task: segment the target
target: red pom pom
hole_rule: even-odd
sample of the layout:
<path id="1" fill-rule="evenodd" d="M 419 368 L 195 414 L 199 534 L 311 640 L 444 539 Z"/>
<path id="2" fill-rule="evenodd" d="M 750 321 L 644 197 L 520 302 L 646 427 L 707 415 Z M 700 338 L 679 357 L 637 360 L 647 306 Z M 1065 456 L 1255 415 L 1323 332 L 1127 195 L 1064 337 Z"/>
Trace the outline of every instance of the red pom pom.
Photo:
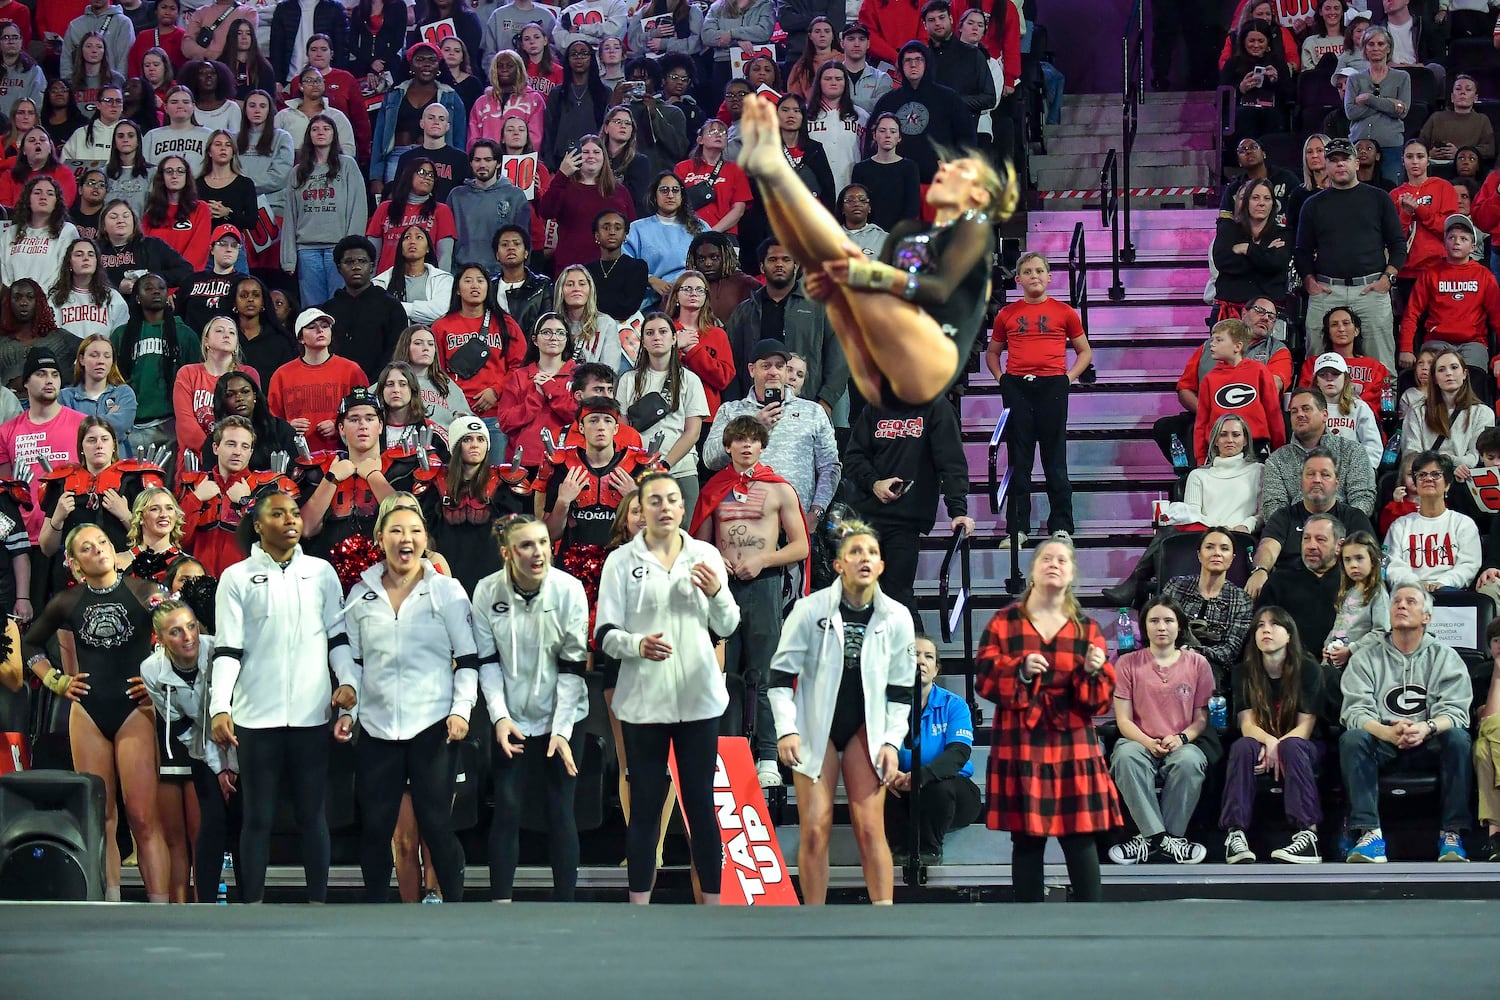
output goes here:
<path id="1" fill-rule="evenodd" d="M 346 596 L 364 572 L 379 561 L 381 554 L 370 537 L 363 534 L 356 534 L 345 539 L 334 546 L 330 553 L 329 560 L 335 569 Z"/>

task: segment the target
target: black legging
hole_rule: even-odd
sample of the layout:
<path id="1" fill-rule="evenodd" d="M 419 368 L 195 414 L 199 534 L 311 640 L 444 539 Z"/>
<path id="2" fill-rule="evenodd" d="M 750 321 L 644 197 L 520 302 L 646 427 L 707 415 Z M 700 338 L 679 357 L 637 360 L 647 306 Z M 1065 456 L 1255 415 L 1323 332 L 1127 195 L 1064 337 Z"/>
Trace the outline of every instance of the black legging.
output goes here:
<path id="1" fill-rule="evenodd" d="M 637 893 L 652 891 L 656 873 L 656 848 L 668 781 L 667 767 L 669 748 L 675 750 L 679 781 L 677 792 L 688 825 L 691 855 L 702 891 L 707 895 L 720 893 L 722 862 L 722 844 L 713 803 L 713 786 L 720 721 L 719 717 L 701 720 L 664 724 L 636 724 L 622 721 L 622 732 L 629 766 L 631 818 L 627 831 L 628 890 Z"/>
<path id="2" fill-rule="evenodd" d="M 325 902 L 331 850 L 325 808 L 331 735 L 328 725 L 314 727 L 258 729 L 237 727 L 243 818 L 236 878 L 243 903 L 262 903 L 272 830 L 281 782 L 285 781 L 291 793 L 295 819 L 299 830 L 308 902 Z"/>
<path id="3" fill-rule="evenodd" d="M 456 773 L 453 746 L 448 743 L 446 717 L 405 741 L 387 741 L 362 732 L 356 747 L 356 787 L 362 820 L 359 851 L 367 903 L 387 902 L 393 863 L 391 840 L 397 824 L 403 794 L 409 791 L 418 829 L 429 850 L 445 902 L 463 901 L 464 855 L 451 823 Z"/>
<path id="4" fill-rule="evenodd" d="M 941 851 L 946 833 L 968 826 L 979 816 L 982 806 L 980 790 L 969 777 L 954 777 L 924 784 L 920 789 L 919 852 Z M 885 821 L 888 840 L 891 844 L 909 848 L 910 813 L 911 797 L 906 795 L 899 796 L 887 794 L 885 798 Z"/>
<path id="5" fill-rule="evenodd" d="M 1074 902 L 1100 902 L 1102 897 L 1096 837 L 1093 833 L 1058 836 L 1068 869 Z M 1012 832 L 1012 882 L 1016 902 L 1043 902 L 1045 898 L 1043 871 L 1043 857 L 1046 839 Z"/>
<path id="6" fill-rule="evenodd" d="M 223 878 L 223 860 L 226 850 L 230 851 L 237 873 L 241 863 L 239 840 L 243 827 L 243 793 L 237 790 L 225 800 L 216 775 L 203 761 L 194 759 L 192 763 L 192 778 L 200 816 L 200 829 L 194 845 L 194 868 L 198 903 L 215 903 L 217 889 Z M 237 893 L 243 900 L 243 888 L 237 884 Z"/>
<path id="7" fill-rule="evenodd" d="M 549 855 L 553 873 L 553 898 L 557 901 L 574 901 L 581 848 L 575 818 L 576 776 L 569 775 L 559 756 L 547 757 L 551 735 L 526 738 L 520 757 L 509 758 L 497 748 L 493 755 L 495 808 L 489 838 L 491 899 L 508 901 L 512 896 L 515 872 L 519 861 L 519 838 L 523 807 L 523 789 L 540 781 L 546 786 Z M 575 763 L 582 764 L 580 731 L 576 730 L 571 745 Z"/>

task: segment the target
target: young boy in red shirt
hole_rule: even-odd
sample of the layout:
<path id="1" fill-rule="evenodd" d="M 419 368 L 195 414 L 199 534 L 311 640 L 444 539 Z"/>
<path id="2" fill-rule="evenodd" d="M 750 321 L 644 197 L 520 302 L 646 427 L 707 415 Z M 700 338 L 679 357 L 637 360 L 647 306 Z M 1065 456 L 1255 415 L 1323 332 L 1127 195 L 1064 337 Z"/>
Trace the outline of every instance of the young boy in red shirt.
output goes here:
<path id="1" fill-rule="evenodd" d="M 1245 420 L 1255 441 L 1269 440 L 1273 449 L 1286 443 L 1286 427 L 1280 408 L 1279 395 L 1274 378 L 1264 364 L 1244 357 L 1244 351 L 1251 339 L 1250 329 L 1241 320 L 1224 320 L 1212 327 L 1209 348 L 1211 356 L 1217 363 L 1200 381 L 1199 402 L 1194 431 L 1195 455 L 1208 456 L 1208 435 L 1219 418 L 1232 412 Z"/>
<path id="2" fill-rule="evenodd" d="M 1444 242 L 1446 257 L 1423 270 L 1415 283 L 1402 320 L 1398 344 L 1398 365 L 1404 369 L 1414 364 L 1415 333 L 1420 322 L 1424 332 L 1424 343 L 1442 342 L 1454 347 L 1468 366 L 1489 369 L 1488 331 L 1500 332 L 1500 287 L 1490 269 L 1471 257 L 1477 238 L 1476 227 L 1465 215 L 1451 215 L 1446 219 Z"/>
<path id="3" fill-rule="evenodd" d="M 987 366 L 999 384 L 1005 403 L 1011 412 L 1007 429 L 1008 462 L 1020 487 L 1011 491 L 1007 523 L 1009 533 L 1025 536 L 1030 530 L 1031 500 L 1029 488 L 1035 454 L 1039 449 L 1050 506 L 1047 533 L 1074 532 L 1071 485 L 1065 461 L 1069 390 L 1092 361 L 1092 353 L 1079 314 L 1067 304 L 1050 298 L 1046 291 L 1051 280 L 1050 267 L 1039 253 L 1026 253 L 1017 262 L 1017 281 L 1024 298 L 1008 305 L 998 314 L 986 355 Z M 1076 356 L 1068 367 L 1065 353 L 1071 344 Z"/>

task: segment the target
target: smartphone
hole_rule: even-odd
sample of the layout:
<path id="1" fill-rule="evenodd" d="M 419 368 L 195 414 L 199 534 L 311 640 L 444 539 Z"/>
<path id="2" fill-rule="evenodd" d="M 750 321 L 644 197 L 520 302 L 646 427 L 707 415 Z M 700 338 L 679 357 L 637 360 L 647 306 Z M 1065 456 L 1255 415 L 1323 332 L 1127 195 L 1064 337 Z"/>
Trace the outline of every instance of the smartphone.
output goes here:
<path id="1" fill-rule="evenodd" d="M 915 481 L 898 480 L 894 487 L 894 491 L 898 497 L 904 496 L 915 486 Z"/>
<path id="2" fill-rule="evenodd" d="M 645 98 L 647 91 L 647 83 L 644 81 L 632 81 L 629 85 L 628 91 L 632 99 L 639 100 Z"/>
<path id="3" fill-rule="evenodd" d="M 768 406 L 774 403 L 778 404 L 783 401 L 783 390 L 779 387 L 774 386 L 766 388 L 764 395 L 764 401 L 763 406 Z"/>
<path id="4" fill-rule="evenodd" d="M 569 142 L 566 148 L 565 155 L 581 154 L 581 142 L 578 140 L 574 140 Z"/>

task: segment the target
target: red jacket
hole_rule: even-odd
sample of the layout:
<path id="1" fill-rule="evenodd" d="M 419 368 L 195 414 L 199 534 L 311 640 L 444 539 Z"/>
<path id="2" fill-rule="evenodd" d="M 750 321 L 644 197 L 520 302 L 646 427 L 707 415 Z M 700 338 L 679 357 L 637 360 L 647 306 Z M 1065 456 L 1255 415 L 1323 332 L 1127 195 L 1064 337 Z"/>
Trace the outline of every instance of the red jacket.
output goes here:
<path id="1" fill-rule="evenodd" d="M 520 366 L 527 350 L 526 339 L 516 321 L 501 311 L 491 317 L 486 339 L 492 350 L 482 369 L 469 379 L 461 379 L 452 370 L 449 359 L 453 353 L 479 332 L 480 321 L 464 317 L 459 313 L 451 313 L 432 324 L 431 328 L 436 340 L 442 369 L 459 385 L 471 407 L 486 388 L 493 389 L 496 396 L 496 407 L 475 413 L 482 417 L 499 417 L 499 400 L 505 391 L 509 373 Z M 502 338 L 502 323 L 505 332 Z"/>
<path id="2" fill-rule="evenodd" d="M 684 366 L 698 376 L 702 383 L 709 411 L 708 420 L 712 421 L 721 402 L 721 393 L 734 381 L 735 367 L 731 347 L 724 329 L 720 327 L 708 327 L 699 330 L 699 343 L 687 351 L 682 352 L 681 359 Z"/>
<path id="3" fill-rule="evenodd" d="M 1244 359 L 1235 367 L 1221 361 L 1201 380 L 1198 391 L 1199 401 L 1194 434 L 1196 455 L 1207 455 L 1210 434 L 1219 417 L 1232 413 L 1243 418 L 1249 427 L 1252 439 L 1269 439 L 1275 449 L 1286 442 L 1285 422 L 1281 414 L 1279 397 L 1273 376 L 1265 365 L 1251 359 Z"/>
<path id="4" fill-rule="evenodd" d="M 514 456 L 521 449 L 521 463 L 532 468 L 542 465 L 546 458 L 540 431 L 545 427 L 550 431 L 555 442 L 561 440 L 563 430 L 576 416 L 578 403 L 569 389 L 575 363 L 568 361 L 554 377 L 539 388 L 533 380 L 540 368 L 534 363 L 511 371 L 498 405 L 498 417 L 501 428 L 508 437 L 509 455 Z"/>
<path id="5" fill-rule="evenodd" d="M 916 40 L 926 43 L 928 35 L 919 14 L 920 4 L 913 0 L 863 0 L 859 10 L 858 20 L 871 30 L 869 53 L 871 62 L 884 61 L 899 69 L 899 50 L 907 41 Z"/>
<path id="6" fill-rule="evenodd" d="M 1491 236 L 1492 243 L 1500 238 L 1500 190 L 1496 189 L 1500 181 L 1500 172 L 1491 171 L 1482 184 L 1479 192 L 1473 200 L 1471 208 L 1471 222 Z"/>
<path id="7" fill-rule="evenodd" d="M 1471 259 L 1455 265 L 1445 259 L 1428 264 L 1417 279 L 1403 315 L 1398 343 L 1398 352 L 1413 353 L 1417 326 L 1420 320 L 1427 340 L 1439 340 L 1454 344 L 1470 342 L 1488 345 L 1487 329 L 1500 333 L 1500 289 L 1494 276 L 1485 265 Z"/>
<path id="8" fill-rule="evenodd" d="M 1404 231 L 1408 236 L 1408 257 L 1397 276 L 1404 278 L 1416 278 L 1426 267 L 1445 258 L 1444 229 L 1446 218 L 1458 211 L 1456 192 L 1447 180 L 1430 177 L 1419 185 L 1402 184 L 1390 192 Z M 1401 207 L 1400 197 L 1410 193 L 1418 200 L 1415 214 Z"/>

